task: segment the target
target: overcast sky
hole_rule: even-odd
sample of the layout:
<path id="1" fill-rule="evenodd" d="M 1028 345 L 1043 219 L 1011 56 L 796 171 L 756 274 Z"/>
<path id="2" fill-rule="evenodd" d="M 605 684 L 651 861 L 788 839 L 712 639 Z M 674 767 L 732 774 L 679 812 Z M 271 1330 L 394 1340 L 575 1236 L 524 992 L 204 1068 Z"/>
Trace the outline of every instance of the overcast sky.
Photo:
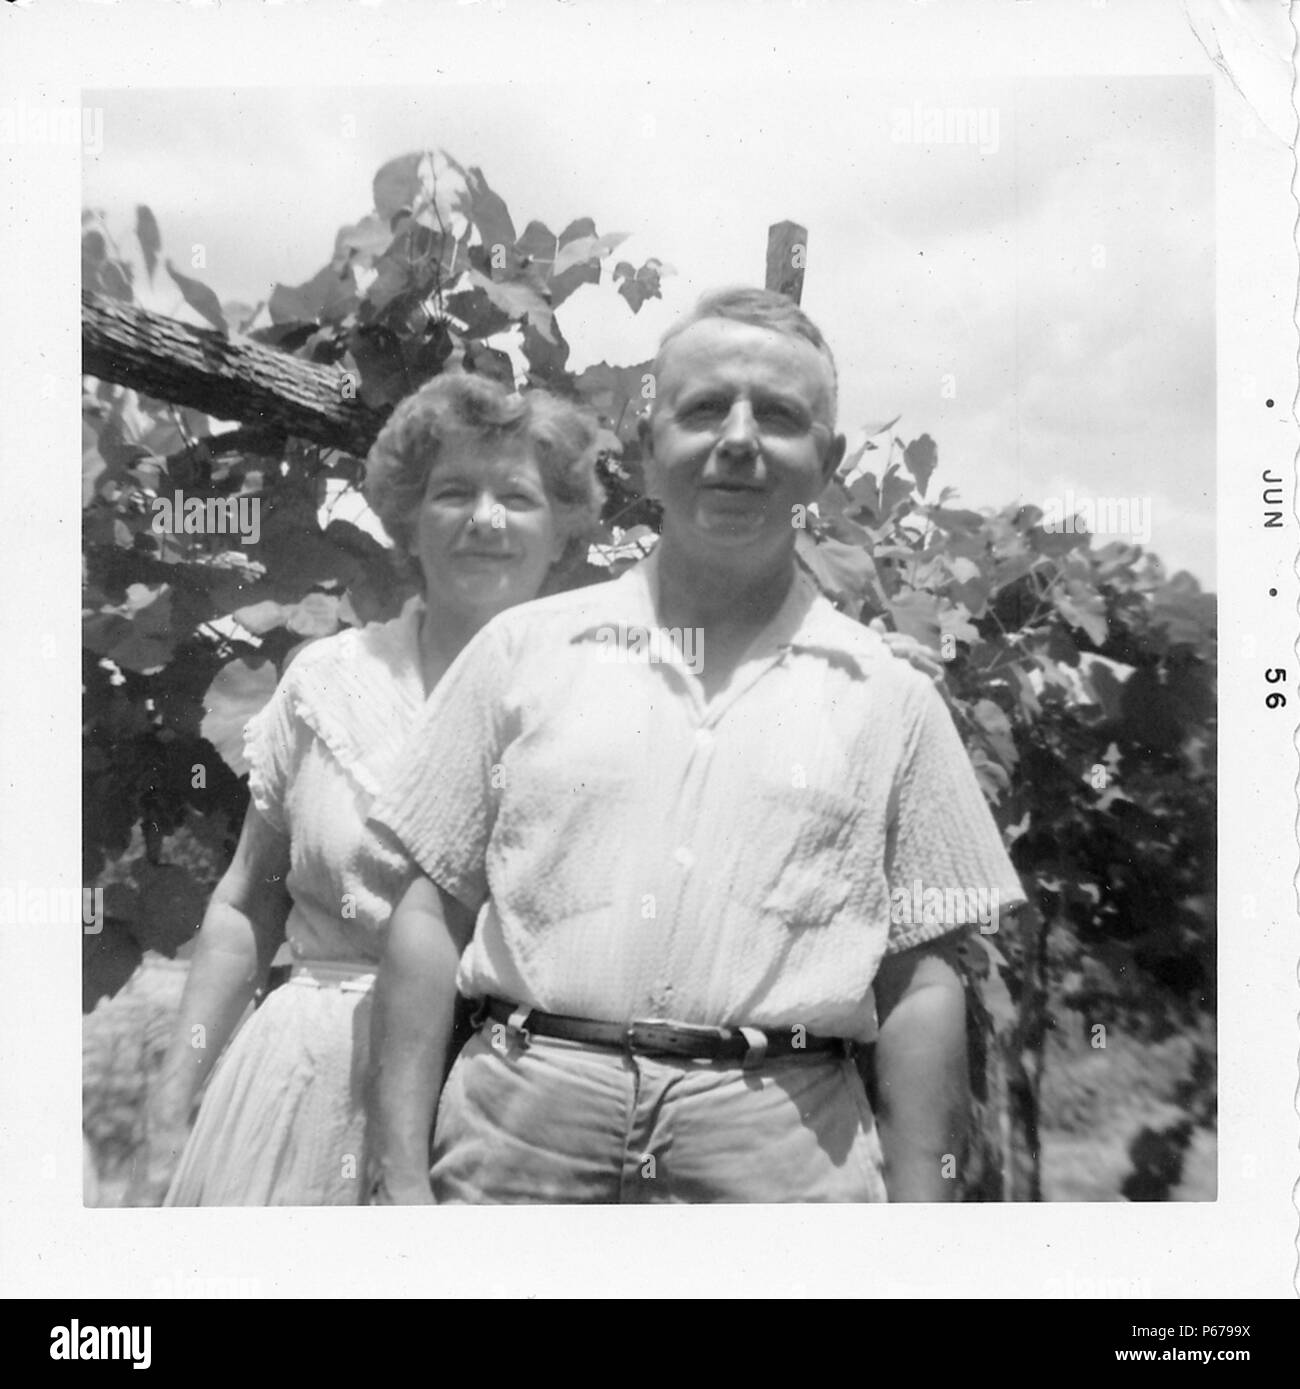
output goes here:
<path id="1" fill-rule="evenodd" d="M 1213 101 L 1208 77 L 1074 78 L 884 86 L 792 78 L 782 83 L 576 83 L 525 85 L 85 92 L 84 104 L 103 108 L 103 151 L 84 154 L 85 198 L 129 234 L 135 203 L 149 203 L 160 222 L 165 250 L 184 268 L 195 242 L 205 247 L 203 277 L 223 299 L 257 303 L 277 281 L 301 283 L 329 259 L 336 230 L 370 210 L 372 173 L 391 156 L 439 145 L 464 164 L 477 164 L 508 203 L 518 229 L 535 217 L 557 231 L 578 215 L 592 215 L 599 231 L 633 233 L 616 258 L 661 257 L 679 271 L 635 318 L 607 285 L 583 289 L 558 312 L 577 370 L 591 361 L 636 362 L 651 356 L 660 331 L 706 287 L 762 279 L 767 225 L 788 217 L 810 228 L 804 305 L 825 331 L 839 360 L 844 431 L 900 414 L 904 437 L 930 432 L 940 447 L 936 485 L 955 485 L 970 506 L 1061 498 L 1149 498 L 1153 551 L 1214 587 L 1214 386 Z"/>

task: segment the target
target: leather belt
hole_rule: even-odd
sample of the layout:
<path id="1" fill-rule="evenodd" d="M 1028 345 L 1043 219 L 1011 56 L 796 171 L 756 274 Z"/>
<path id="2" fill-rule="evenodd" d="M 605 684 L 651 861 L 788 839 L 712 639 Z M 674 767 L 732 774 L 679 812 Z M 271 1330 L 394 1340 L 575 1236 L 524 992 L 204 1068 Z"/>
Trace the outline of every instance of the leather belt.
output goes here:
<path id="1" fill-rule="evenodd" d="M 479 1002 L 472 1020 L 476 1028 L 489 1020 L 509 1026 L 526 1045 L 531 1034 L 646 1055 L 740 1062 L 748 1066 L 760 1066 L 765 1059 L 831 1052 L 851 1057 L 855 1046 L 850 1040 L 810 1034 L 800 1026 L 768 1033 L 753 1027 L 714 1027 L 655 1019 L 637 1020 L 625 1024 L 593 1020 L 529 1009 L 490 997 Z"/>

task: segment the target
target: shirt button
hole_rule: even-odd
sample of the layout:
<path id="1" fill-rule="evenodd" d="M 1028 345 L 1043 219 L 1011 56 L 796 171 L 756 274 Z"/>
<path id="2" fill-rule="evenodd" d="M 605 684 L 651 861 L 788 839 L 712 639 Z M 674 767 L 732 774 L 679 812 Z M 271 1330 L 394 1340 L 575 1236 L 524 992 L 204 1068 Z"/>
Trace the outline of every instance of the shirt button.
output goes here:
<path id="1" fill-rule="evenodd" d="M 705 751 L 711 749 L 715 741 L 715 736 L 711 730 L 707 728 L 699 728 L 695 734 L 695 744 L 700 750 Z"/>
<path id="2" fill-rule="evenodd" d="M 684 870 L 689 870 L 693 865 L 695 861 L 694 855 L 688 847 L 684 846 L 680 846 L 673 852 L 673 861 Z"/>

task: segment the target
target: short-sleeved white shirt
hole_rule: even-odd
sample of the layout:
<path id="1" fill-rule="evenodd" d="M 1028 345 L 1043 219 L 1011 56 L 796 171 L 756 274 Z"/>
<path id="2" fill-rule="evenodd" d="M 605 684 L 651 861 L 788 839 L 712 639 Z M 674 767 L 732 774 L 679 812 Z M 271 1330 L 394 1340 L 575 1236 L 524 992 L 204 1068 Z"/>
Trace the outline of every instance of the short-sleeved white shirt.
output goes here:
<path id="1" fill-rule="evenodd" d="M 1025 899 L 950 716 L 930 680 L 891 654 L 880 636 L 836 611 L 799 570 L 776 617 L 754 641 L 726 688 L 709 700 L 673 642 L 657 642 L 657 661 L 613 659 L 609 631 L 656 630 L 657 552 L 615 581 L 522 605 L 493 619 L 466 648 L 430 698 L 397 765 L 397 776 L 372 808 L 372 825 L 389 833 L 431 878 L 479 914 L 457 978 L 461 993 L 491 995 L 554 1012 L 613 1021 L 651 1018 L 775 1029 L 801 1025 L 814 1033 L 870 1039 L 876 1026 L 871 984 L 883 956 L 962 927 L 951 915 L 920 910 L 934 892 L 982 892 L 1003 911 Z"/>

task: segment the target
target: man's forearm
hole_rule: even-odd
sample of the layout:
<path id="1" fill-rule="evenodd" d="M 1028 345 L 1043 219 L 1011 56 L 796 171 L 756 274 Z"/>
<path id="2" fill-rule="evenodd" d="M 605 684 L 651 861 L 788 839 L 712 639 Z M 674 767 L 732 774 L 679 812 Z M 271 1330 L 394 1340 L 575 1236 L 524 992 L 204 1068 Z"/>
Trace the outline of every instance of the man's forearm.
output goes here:
<path id="1" fill-rule="evenodd" d="M 426 878 L 403 898 L 392 920 L 376 987 L 371 1037 L 372 1059 L 369 1105 L 370 1176 L 386 1199 L 404 1203 L 429 1200 L 429 1138 L 438 1101 L 454 1015 L 459 945 L 438 903 L 436 891 Z"/>
<path id="2" fill-rule="evenodd" d="M 947 1201 L 956 1198 L 957 1163 L 962 1153 L 969 1116 L 964 994 L 956 977 L 914 978 L 882 1023 L 875 1053 L 879 1111 L 878 1118 L 889 1201 Z"/>

